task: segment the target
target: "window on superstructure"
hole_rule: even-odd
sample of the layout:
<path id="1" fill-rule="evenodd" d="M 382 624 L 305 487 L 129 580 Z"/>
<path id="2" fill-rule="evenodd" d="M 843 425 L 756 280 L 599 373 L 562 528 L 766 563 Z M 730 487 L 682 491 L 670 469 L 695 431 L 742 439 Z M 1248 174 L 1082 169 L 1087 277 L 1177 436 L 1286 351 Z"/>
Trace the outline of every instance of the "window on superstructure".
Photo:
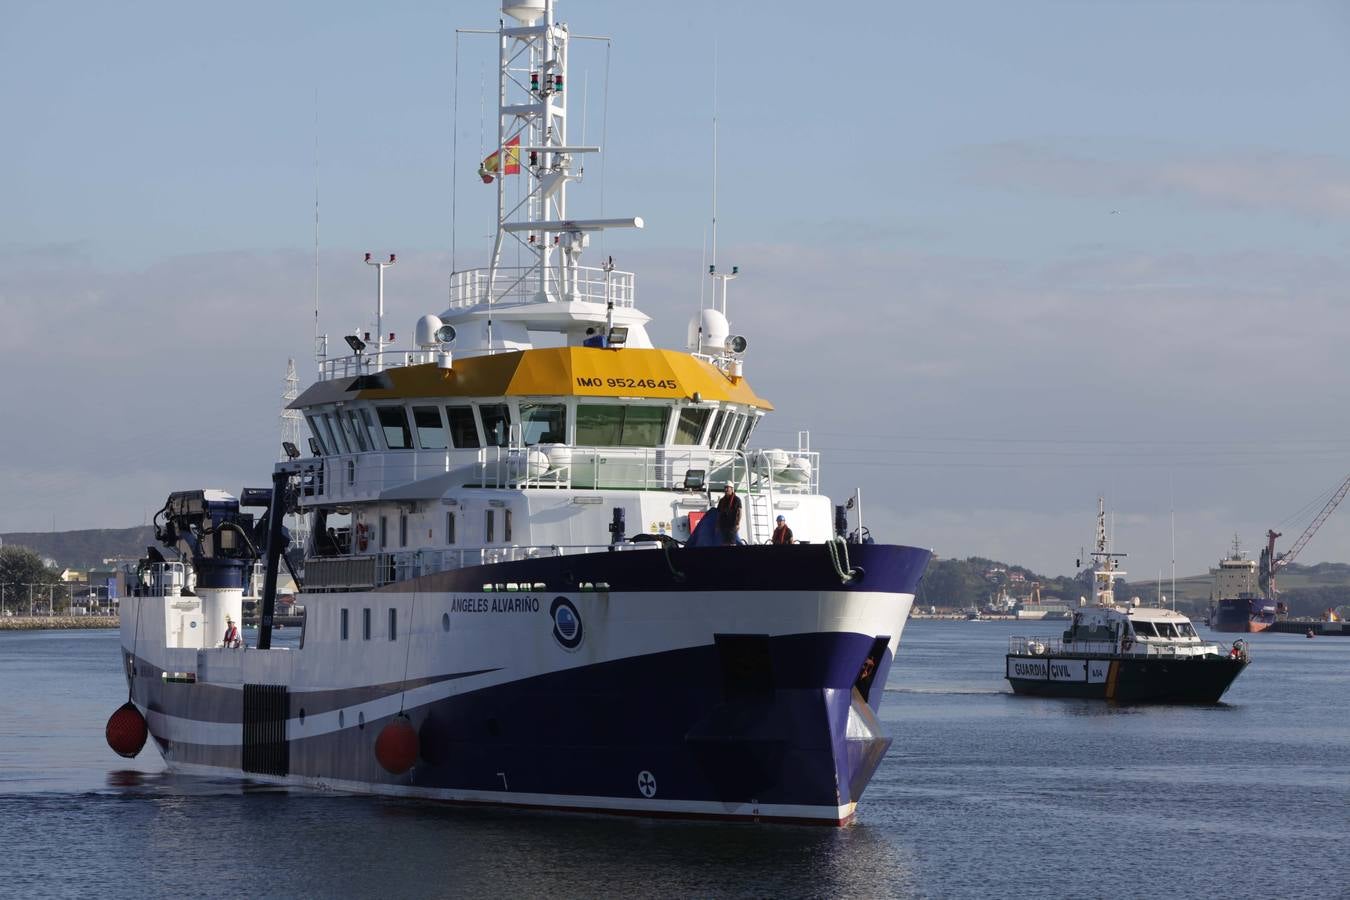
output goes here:
<path id="1" fill-rule="evenodd" d="M 482 419 L 484 439 L 487 446 L 507 446 L 509 441 L 510 427 L 509 407 L 505 404 L 484 404 L 479 406 L 479 411 Z"/>
<path id="2" fill-rule="evenodd" d="M 708 446 L 714 448 L 716 447 L 721 433 L 725 426 L 730 414 L 728 410 L 718 410 L 715 415 L 708 439 Z"/>
<path id="3" fill-rule="evenodd" d="M 305 416 L 311 434 L 319 444 L 324 453 L 332 452 L 324 445 L 324 439 L 314 416 L 312 415 Z"/>
<path id="4" fill-rule="evenodd" d="M 408 525 L 408 518 L 406 513 L 400 513 L 399 518 L 399 547 L 406 547 L 407 543 Z"/>
<path id="5" fill-rule="evenodd" d="M 365 428 L 369 439 L 369 445 L 371 450 L 377 450 L 381 448 L 380 431 L 372 418 L 370 410 L 366 408 L 361 408 L 356 411 L 361 421 Z"/>
<path id="6" fill-rule="evenodd" d="M 577 408 L 577 444 L 595 446 L 653 447 L 663 445 L 670 414 L 670 407 L 666 405 L 641 406 L 637 405 L 629 406 L 601 404 L 579 404 Z"/>
<path id="7" fill-rule="evenodd" d="M 468 406 L 447 406 L 445 410 L 451 439 L 452 447 L 463 449 L 480 447 L 480 443 L 472 409 Z"/>
<path id="8" fill-rule="evenodd" d="M 503 525 L 503 542 L 508 543 L 512 542 L 512 510 L 508 508 L 504 510 Z"/>
<path id="9" fill-rule="evenodd" d="M 348 444 L 346 436 L 343 431 L 341 425 L 333 412 L 325 412 L 324 418 L 335 437 L 335 445 L 341 453 L 346 454 L 352 452 Z"/>
<path id="10" fill-rule="evenodd" d="M 719 449 L 726 449 L 735 446 L 735 442 L 743 423 L 743 417 L 738 413 L 733 412 L 728 414 L 723 429 L 716 446 Z"/>
<path id="11" fill-rule="evenodd" d="M 746 426 L 742 434 L 738 443 L 738 449 L 744 450 L 748 444 L 751 436 L 762 416 L 751 413 L 747 415 Z"/>
<path id="12" fill-rule="evenodd" d="M 618 446 L 623 420 L 623 408 L 616 405 L 578 404 L 576 416 L 576 444 L 584 446 Z"/>
<path id="13" fill-rule="evenodd" d="M 456 514 L 452 511 L 447 511 L 445 518 L 445 544 L 452 545 L 456 543 Z"/>
<path id="14" fill-rule="evenodd" d="M 1182 638 L 1194 638 L 1198 636 L 1191 624 L 1187 623 L 1180 623 L 1176 626 Z"/>
<path id="15" fill-rule="evenodd" d="M 566 408 L 563 404 L 521 401 L 520 406 L 520 415 L 522 426 L 524 444 L 529 445 L 544 443 L 563 443 L 565 438 Z"/>
<path id="16" fill-rule="evenodd" d="M 349 610 L 343 607 L 340 611 L 340 640 L 347 641 L 349 634 Z"/>
<path id="17" fill-rule="evenodd" d="M 315 420 L 319 427 L 319 442 L 324 453 L 328 455 L 335 455 L 338 451 L 330 428 L 326 419 L 320 414 L 315 416 Z"/>
<path id="18" fill-rule="evenodd" d="M 365 452 L 370 448 L 367 442 L 365 430 L 362 423 L 355 410 L 345 410 L 346 422 L 350 430 L 351 435 L 360 451 Z"/>
<path id="19" fill-rule="evenodd" d="M 434 406 L 418 406 L 413 408 L 413 419 L 417 434 L 418 445 L 424 450 L 447 449 L 446 433 L 442 423 L 439 409 Z"/>
<path id="20" fill-rule="evenodd" d="M 489 509 L 485 511 L 485 533 L 484 544 L 492 544 L 494 540 L 495 522 L 495 510 Z"/>
<path id="21" fill-rule="evenodd" d="M 363 608 L 363 639 L 368 641 L 371 637 L 371 608 Z"/>
<path id="22" fill-rule="evenodd" d="M 387 548 L 387 518 L 384 514 L 379 517 L 379 545 L 381 549 Z"/>
<path id="23" fill-rule="evenodd" d="M 1143 637 L 1157 637 L 1158 634 L 1154 627 L 1153 623 L 1147 621 L 1133 620 L 1131 624 L 1136 635 Z"/>
<path id="24" fill-rule="evenodd" d="M 1156 625 L 1159 636 L 1165 638 L 1175 638 L 1179 636 L 1176 630 L 1171 623 L 1161 622 Z"/>
<path id="25" fill-rule="evenodd" d="M 392 450 L 412 448 L 412 441 L 411 432 L 408 422 L 406 410 L 400 406 L 379 406 L 375 408 L 383 431 L 386 446 Z"/>
<path id="26" fill-rule="evenodd" d="M 695 445 L 699 443 L 711 412 L 709 408 L 685 407 L 680 413 L 676 428 L 674 443 L 678 445 Z"/>
<path id="27" fill-rule="evenodd" d="M 397 609 L 391 607 L 388 611 L 388 636 L 391 641 L 397 640 Z"/>

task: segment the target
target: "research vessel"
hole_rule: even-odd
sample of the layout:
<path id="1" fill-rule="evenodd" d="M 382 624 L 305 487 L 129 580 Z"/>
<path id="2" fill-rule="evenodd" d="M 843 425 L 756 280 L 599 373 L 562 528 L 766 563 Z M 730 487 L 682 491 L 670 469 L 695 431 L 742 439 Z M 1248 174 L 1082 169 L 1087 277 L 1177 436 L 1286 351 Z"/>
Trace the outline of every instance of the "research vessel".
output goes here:
<path id="1" fill-rule="evenodd" d="M 790 449 L 750 449 L 752 433 L 773 407 L 745 380 L 748 340 L 729 329 L 726 275 L 713 271 L 715 300 L 693 318 L 684 349 L 654 347 L 635 299 L 635 276 L 612 265 L 581 265 L 592 236 L 606 228 L 642 228 L 642 219 L 574 219 L 567 195 L 592 147 L 570 143 L 567 116 L 569 32 L 548 0 L 509 0 L 501 7 L 498 148 L 478 172 L 498 193 L 497 229 L 488 267 L 451 273 L 448 298 L 415 323 L 413 347 L 391 348 L 382 325 L 384 259 L 371 259 L 381 284 L 374 332 L 344 336 L 351 354 L 324 358 L 320 378 L 294 401 L 310 430 L 308 454 L 291 444 L 266 489 L 178 491 L 155 517 L 160 544 L 137 565 L 121 608 L 122 649 L 130 699 L 108 722 L 108 741 L 120 754 L 135 754 L 148 733 L 172 770 L 459 803 L 641 815 L 838 824 L 847 823 L 891 741 L 877 721 L 883 691 L 929 550 L 844 538 L 867 531 L 820 491 L 821 460 L 804 433 Z M 289 560 L 285 515 L 303 514 L 312 527 L 297 574 L 306 615 L 298 647 L 278 648 L 271 642 L 279 571 Z M 257 639 L 236 647 L 223 639 L 253 589 L 260 595 Z M 779 515 L 789 521 L 796 543 L 770 542 Z M 718 517 L 727 484 L 739 499 L 741 513 Z M 508 178 L 521 178 L 518 204 L 502 188 Z"/>
<path id="2" fill-rule="evenodd" d="M 1070 627 L 1058 637 L 1011 637 L 1006 658 L 1006 677 L 1015 693 L 1051 697 L 1100 699 L 1124 702 L 1216 703 L 1250 662 L 1247 645 L 1239 639 L 1230 648 L 1200 639 L 1188 617 L 1171 609 L 1140 607 L 1137 599 L 1127 604 L 1117 604 L 1114 594 L 1115 581 L 1127 574 L 1118 567 L 1122 554 L 1112 552 L 1106 528 L 1104 502 L 1099 498 L 1094 564 L 1093 603 L 1075 610 Z"/>

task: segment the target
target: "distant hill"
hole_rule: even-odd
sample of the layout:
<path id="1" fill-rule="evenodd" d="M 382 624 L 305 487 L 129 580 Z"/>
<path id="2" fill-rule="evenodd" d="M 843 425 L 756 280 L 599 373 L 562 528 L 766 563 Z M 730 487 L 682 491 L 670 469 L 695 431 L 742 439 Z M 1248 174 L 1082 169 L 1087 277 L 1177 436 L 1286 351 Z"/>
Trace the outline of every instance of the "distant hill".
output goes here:
<path id="1" fill-rule="evenodd" d="M 142 557 L 147 546 L 156 543 L 151 525 L 123 529 L 94 529 L 58 532 L 18 533 L 0 534 L 5 546 L 21 546 L 28 547 L 44 557 L 54 559 L 60 568 L 85 569 L 99 567 L 104 559 L 115 557 Z"/>
<path id="2" fill-rule="evenodd" d="M 939 559 L 932 562 L 916 594 L 916 605 L 963 609 L 983 607 L 990 598 L 1005 590 L 1012 596 L 1025 600 L 1034 583 L 1039 583 L 1042 598 L 1057 597 L 1071 606 L 1091 592 L 1091 574 L 1086 570 L 1073 577 L 1042 576 L 1022 566 L 979 557 L 962 559 Z M 1280 596 L 1293 616 L 1315 616 L 1330 608 L 1350 604 L 1350 563 L 1320 563 L 1310 566 L 1291 564 L 1278 574 Z M 1176 607 L 1192 616 L 1203 617 L 1208 607 L 1213 578 L 1207 573 L 1176 578 Z M 1158 603 L 1157 581 L 1121 582 L 1116 584 L 1116 597 L 1123 602 L 1137 595 L 1145 605 Z M 1172 592 L 1170 579 L 1164 579 L 1161 592 L 1169 598 Z"/>

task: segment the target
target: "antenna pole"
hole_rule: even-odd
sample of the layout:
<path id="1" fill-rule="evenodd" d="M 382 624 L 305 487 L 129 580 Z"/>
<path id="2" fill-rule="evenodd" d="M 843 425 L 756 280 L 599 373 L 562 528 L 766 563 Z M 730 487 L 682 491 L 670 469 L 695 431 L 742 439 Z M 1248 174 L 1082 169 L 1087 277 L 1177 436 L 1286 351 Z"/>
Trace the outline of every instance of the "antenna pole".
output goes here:
<path id="1" fill-rule="evenodd" d="M 396 255 L 391 253 L 387 262 L 372 260 L 372 253 L 365 253 L 365 263 L 377 268 L 377 299 L 375 371 L 381 371 L 384 364 L 383 354 L 386 342 L 384 336 L 382 322 L 384 307 L 384 269 L 396 264 Z"/>

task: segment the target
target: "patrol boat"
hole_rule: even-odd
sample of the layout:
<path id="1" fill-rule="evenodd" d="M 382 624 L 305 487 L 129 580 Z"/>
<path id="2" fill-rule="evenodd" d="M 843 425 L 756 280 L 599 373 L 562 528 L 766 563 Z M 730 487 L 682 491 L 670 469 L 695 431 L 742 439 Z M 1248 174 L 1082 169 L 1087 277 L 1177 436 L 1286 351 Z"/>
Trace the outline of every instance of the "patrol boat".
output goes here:
<path id="1" fill-rule="evenodd" d="M 122 606 L 122 646 L 130 699 L 108 722 L 107 738 L 117 752 L 134 756 L 149 734 L 174 771 L 452 802 L 644 815 L 845 824 L 891 742 L 876 720 L 886 681 L 929 550 L 846 540 L 847 514 L 819 492 L 820 459 L 803 436 L 795 449 L 750 450 L 750 437 L 772 407 L 744 378 L 747 341 L 729 330 L 723 275 L 716 304 L 695 316 L 683 351 L 653 347 L 629 271 L 580 264 L 592 235 L 606 228 L 643 226 L 640 218 L 577 220 L 568 211 L 569 184 L 580 179 L 579 159 L 600 149 L 570 143 L 566 109 L 569 32 L 548 0 L 509 0 L 502 7 L 498 150 L 479 169 L 498 195 L 497 229 L 489 266 L 451 273 L 448 304 L 416 321 L 414 347 L 394 350 L 384 340 L 381 298 L 374 335 L 346 335 L 352 354 L 323 360 L 322 377 L 292 403 L 309 424 L 311 456 L 290 445 L 267 490 L 180 492 L 155 517 L 162 546 L 140 562 Z M 297 647 L 272 646 L 278 570 L 288 560 L 285 514 L 308 515 L 313 537 L 303 553 L 304 627 Z M 225 616 L 241 618 L 245 589 L 260 581 L 257 643 L 237 650 L 221 646 Z M 743 499 L 736 545 L 722 545 L 709 510 L 729 482 Z M 778 514 L 786 515 L 799 543 L 769 543 Z M 508 204 L 502 181 L 520 177 L 522 202 Z"/>
<path id="2" fill-rule="evenodd" d="M 1060 638 L 1011 636 L 1006 661 L 1006 677 L 1015 693 L 1043 696 L 1100 699 L 1134 702 L 1216 703 L 1249 663 L 1247 644 L 1239 639 L 1230 648 L 1201 640 L 1187 616 L 1170 609 L 1140 607 L 1137 598 L 1129 606 L 1115 603 L 1114 582 L 1127 573 L 1119 569 L 1120 554 L 1111 552 L 1105 524 L 1104 502 L 1100 497 L 1094 560 L 1094 605 L 1080 608 Z"/>

